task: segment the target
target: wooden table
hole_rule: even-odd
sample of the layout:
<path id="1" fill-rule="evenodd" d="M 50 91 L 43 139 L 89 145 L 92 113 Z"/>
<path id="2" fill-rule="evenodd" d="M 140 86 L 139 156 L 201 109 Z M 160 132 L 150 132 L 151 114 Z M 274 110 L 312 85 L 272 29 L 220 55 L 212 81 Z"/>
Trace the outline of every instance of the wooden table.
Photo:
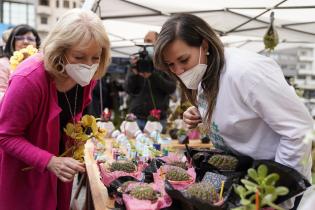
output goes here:
<path id="1" fill-rule="evenodd" d="M 88 210 L 93 210 L 91 209 L 100 210 L 108 210 L 113 208 L 113 200 L 109 198 L 107 189 L 103 183 L 101 181 L 100 172 L 96 162 L 94 159 L 93 154 L 94 146 L 92 142 L 88 141 L 85 145 L 85 157 L 84 155 L 85 161 L 88 180 L 87 187 L 87 191 L 88 191 L 86 200 L 87 198 L 88 205 L 87 203 Z M 93 206 L 90 198 L 89 200 L 89 193 L 90 191 L 92 198 L 93 202 Z"/>

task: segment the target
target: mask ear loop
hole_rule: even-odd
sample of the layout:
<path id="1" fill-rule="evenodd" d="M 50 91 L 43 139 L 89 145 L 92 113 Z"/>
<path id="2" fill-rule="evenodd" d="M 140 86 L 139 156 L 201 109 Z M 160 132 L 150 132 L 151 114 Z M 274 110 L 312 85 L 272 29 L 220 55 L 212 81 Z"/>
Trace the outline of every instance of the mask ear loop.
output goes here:
<path id="1" fill-rule="evenodd" d="M 199 60 L 198 64 L 200 64 L 201 51 L 201 47 L 200 45 L 199 56 Z"/>

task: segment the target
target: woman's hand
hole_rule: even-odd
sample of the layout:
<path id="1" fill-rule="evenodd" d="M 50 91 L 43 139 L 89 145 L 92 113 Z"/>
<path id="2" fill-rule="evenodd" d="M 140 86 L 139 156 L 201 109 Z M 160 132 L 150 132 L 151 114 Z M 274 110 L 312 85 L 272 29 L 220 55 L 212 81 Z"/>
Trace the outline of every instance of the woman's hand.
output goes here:
<path id="1" fill-rule="evenodd" d="M 183 120 L 186 124 L 189 129 L 195 128 L 200 122 L 201 124 L 201 116 L 198 110 L 195 106 L 190 106 L 183 114 Z"/>
<path id="2" fill-rule="evenodd" d="M 72 181 L 76 173 L 81 172 L 85 172 L 85 169 L 84 164 L 72 158 L 68 157 L 59 157 L 53 156 L 50 160 L 47 166 L 47 169 L 55 174 L 60 180 L 64 182 L 68 182 Z"/>

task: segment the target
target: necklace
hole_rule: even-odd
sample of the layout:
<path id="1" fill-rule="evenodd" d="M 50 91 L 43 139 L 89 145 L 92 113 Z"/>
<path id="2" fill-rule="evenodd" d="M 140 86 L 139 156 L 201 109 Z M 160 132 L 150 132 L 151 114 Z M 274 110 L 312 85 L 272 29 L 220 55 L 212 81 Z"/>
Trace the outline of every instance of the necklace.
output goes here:
<path id="1" fill-rule="evenodd" d="M 74 109 L 72 113 L 72 111 L 70 102 L 67 96 L 66 92 L 64 92 L 69 108 L 70 114 L 72 118 L 73 123 L 75 126 L 75 115 L 77 103 L 77 99 L 78 85 L 76 85 L 75 99 L 74 104 Z"/>

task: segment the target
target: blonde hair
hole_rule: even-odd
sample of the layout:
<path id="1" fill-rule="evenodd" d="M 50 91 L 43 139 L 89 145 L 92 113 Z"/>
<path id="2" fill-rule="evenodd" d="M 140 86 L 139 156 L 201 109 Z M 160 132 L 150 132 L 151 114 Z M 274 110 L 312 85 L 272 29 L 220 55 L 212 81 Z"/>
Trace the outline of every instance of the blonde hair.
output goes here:
<path id="1" fill-rule="evenodd" d="M 106 31 L 100 18 L 94 13 L 90 11 L 79 9 L 73 9 L 68 11 L 60 18 L 56 24 L 50 31 L 50 32 L 44 41 L 42 45 L 42 50 L 44 54 L 44 64 L 47 71 L 57 79 L 67 78 L 68 76 L 60 70 L 60 64 L 66 51 L 72 47 L 78 45 L 83 47 L 92 40 L 94 40 L 100 45 L 102 49 L 99 66 L 93 78 L 94 79 L 99 79 L 106 73 L 107 67 L 111 63 L 110 44 L 109 39 Z"/>

